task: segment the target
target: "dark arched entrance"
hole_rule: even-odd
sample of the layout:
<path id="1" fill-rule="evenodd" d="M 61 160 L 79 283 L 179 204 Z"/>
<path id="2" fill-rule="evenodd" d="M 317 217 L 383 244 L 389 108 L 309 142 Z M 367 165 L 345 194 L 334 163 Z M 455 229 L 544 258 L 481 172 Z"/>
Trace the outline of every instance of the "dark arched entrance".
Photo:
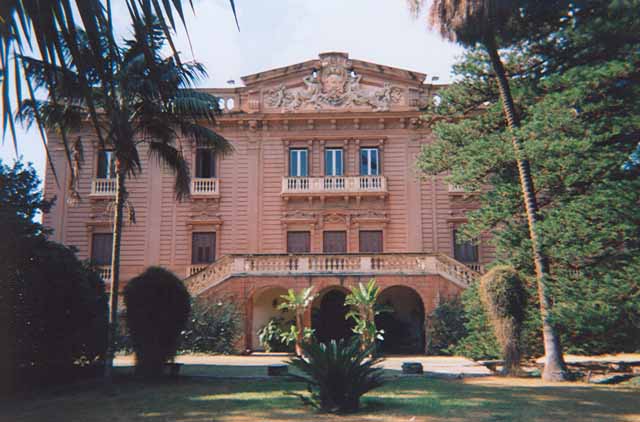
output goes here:
<path id="1" fill-rule="evenodd" d="M 315 335 L 318 341 L 322 343 L 327 343 L 331 340 L 337 340 L 343 338 L 349 338 L 352 334 L 353 322 L 345 318 L 349 309 L 344 303 L 347 292 L 340 289 L 331 289 L 320 295 L 314 302 L 312 310 L 312 326 L 315 330 Z"/>
<path id="2" fill-rule="evenodd" d="M 384 330 L 384 339 L 381 345 L 383 352 L 389 354 L 422 354 L 425 350 L 424 309 L 423 303 L 417 292 L 411 288 L 403 286 L 392 286 L 381 292 L 378 298 L 378 303 L 384 305 L 392 311 L 376 315 L 376 324 L 378 329 Z"/>

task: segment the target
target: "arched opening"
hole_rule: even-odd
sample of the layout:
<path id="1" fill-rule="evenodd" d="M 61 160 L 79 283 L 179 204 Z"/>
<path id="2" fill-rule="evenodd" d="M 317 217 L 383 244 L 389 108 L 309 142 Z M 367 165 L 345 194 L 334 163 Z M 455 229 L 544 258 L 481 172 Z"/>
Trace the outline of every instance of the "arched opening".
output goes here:
<path id="1" fill-rule="evenodd" d="M 381 292 L 378 298 L 378 303 L 389 308 L 391 312 L 384 312 L 376 317 L 377 328 L 384 330 L 384 339 L 381 345 L 383 353 L 394 354 L 424 354 L 425 341 L 424 318 L 424 306 L 419 294 L 411 288 L 404 286 L 392 286 Z"/>
<path id="2" fill-rule="evenodd" d="M 280 296 L 286 294 L 287 290 L 281 287 L 268 287 L 255 293 L 253 297 L 251 344 L 252 350 L 259 350 L 261 351 L 265 349 L 260 343 L 258 335 L 259 330 L 269 323 L 270 319 L 276 319 L 284 324 L 288 324 L 291 321 L 295 322 L 295 315 L 289 311 L 278 310 L 278 306 L 284 301 Z"/>
<path id="3" fill-rule="evenodd" d="M 315 331 L 315 336 L 318 341 L 322 343 L 327 343 L 331 340 L 345 339 L 351 337 L 354 324 L 352 320 L 347 320 L 346 315 L 349 309 L 344 303 L 349 290 L 339 287 L 326 290 L 319 295 L 314 301 L 312 305 L 312 327 Z"/>

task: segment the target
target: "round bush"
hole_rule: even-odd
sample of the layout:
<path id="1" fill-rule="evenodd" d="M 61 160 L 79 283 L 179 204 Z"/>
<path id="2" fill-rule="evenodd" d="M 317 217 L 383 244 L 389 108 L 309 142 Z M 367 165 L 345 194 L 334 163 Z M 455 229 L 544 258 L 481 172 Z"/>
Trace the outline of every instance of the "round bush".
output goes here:
<path id="1" fill-rule="evenodd" d="M 158 267 L 150 267 L 142 274 L 130 280 L 124 290 L 124 298 L 127 311 L 127 323 L 136 357 L 136 373 L 147 376 L 158 376 L 162 374 L 164 364 L 175 357 L 179 344 L 180 334 L 185 328 L 190 312 L 190 296 L 181 280 L 169 271 Z"/>

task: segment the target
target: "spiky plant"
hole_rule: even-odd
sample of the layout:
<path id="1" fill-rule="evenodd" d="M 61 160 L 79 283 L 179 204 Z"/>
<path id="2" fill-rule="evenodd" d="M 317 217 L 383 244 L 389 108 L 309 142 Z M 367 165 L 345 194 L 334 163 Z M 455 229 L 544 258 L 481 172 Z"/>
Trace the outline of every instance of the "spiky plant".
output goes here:
<path id="1" fill-rule="evenodd" d="M 292 375 L 297 379 L 306 383 L 308 387 L 309 395 L 294 394 L 302 399 L 304 403 L 324 411 L 334 413 L 351 413 L 357 411 L 360 406 L 360 397 L 383 384 L 383 370 L 377 365 L 383 360 L 375 354 L 375 348 L 373 344 L 363 348 L 358 338 L 333 340 L 329 344 L 319 343 L 315 341 L 302 344 L 305 357 L 297 357 L 289 361 L 290 365 L 299 370 L 303 375 Z"/>

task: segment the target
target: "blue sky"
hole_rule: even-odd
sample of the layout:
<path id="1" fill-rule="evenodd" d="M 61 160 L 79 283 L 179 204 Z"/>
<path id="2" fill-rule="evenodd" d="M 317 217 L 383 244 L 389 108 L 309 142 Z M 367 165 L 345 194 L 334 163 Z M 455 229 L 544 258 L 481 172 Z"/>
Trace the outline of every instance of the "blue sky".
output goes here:
<path id="1" fill-rule="evenodd" d="M 241 32 L 237 31 L 227 0 L 194 0 L 195 14 L 187 11 L 187 25 L 193 48 L 193 56 L 184 30 L 177 31 L 177 46 L 186 60 L 194 58 L 206 66 L 210 78 L 201 82 L 201 87 L 225 87 L 227 80 L 234 79 L 239 85 L 241 76 L 316 58 L 319 53 L 327 51 L 342 51 L 354 58 L 426 73 L 429 77 L 438 76 L 440 84 L 450 81 L 451 66 L 463 50 L 457 46 L 444 41 L 426 28 L 424 16 L 416 20 L 410 15 L 405 0 L 236 0 Z M 27 161 L 33 162 L 41 177 L 44 173 L 45 156 L 37 131 L 19 130 L 19 153 Z M 126 9 L 123 1 L 116 0 L 116 23 L 116 29 L 123 38 L 128 34 Z M 7 164 L 17 157 L 11 140 L 8 135 L 0 147 L 0 158 Z"/>

